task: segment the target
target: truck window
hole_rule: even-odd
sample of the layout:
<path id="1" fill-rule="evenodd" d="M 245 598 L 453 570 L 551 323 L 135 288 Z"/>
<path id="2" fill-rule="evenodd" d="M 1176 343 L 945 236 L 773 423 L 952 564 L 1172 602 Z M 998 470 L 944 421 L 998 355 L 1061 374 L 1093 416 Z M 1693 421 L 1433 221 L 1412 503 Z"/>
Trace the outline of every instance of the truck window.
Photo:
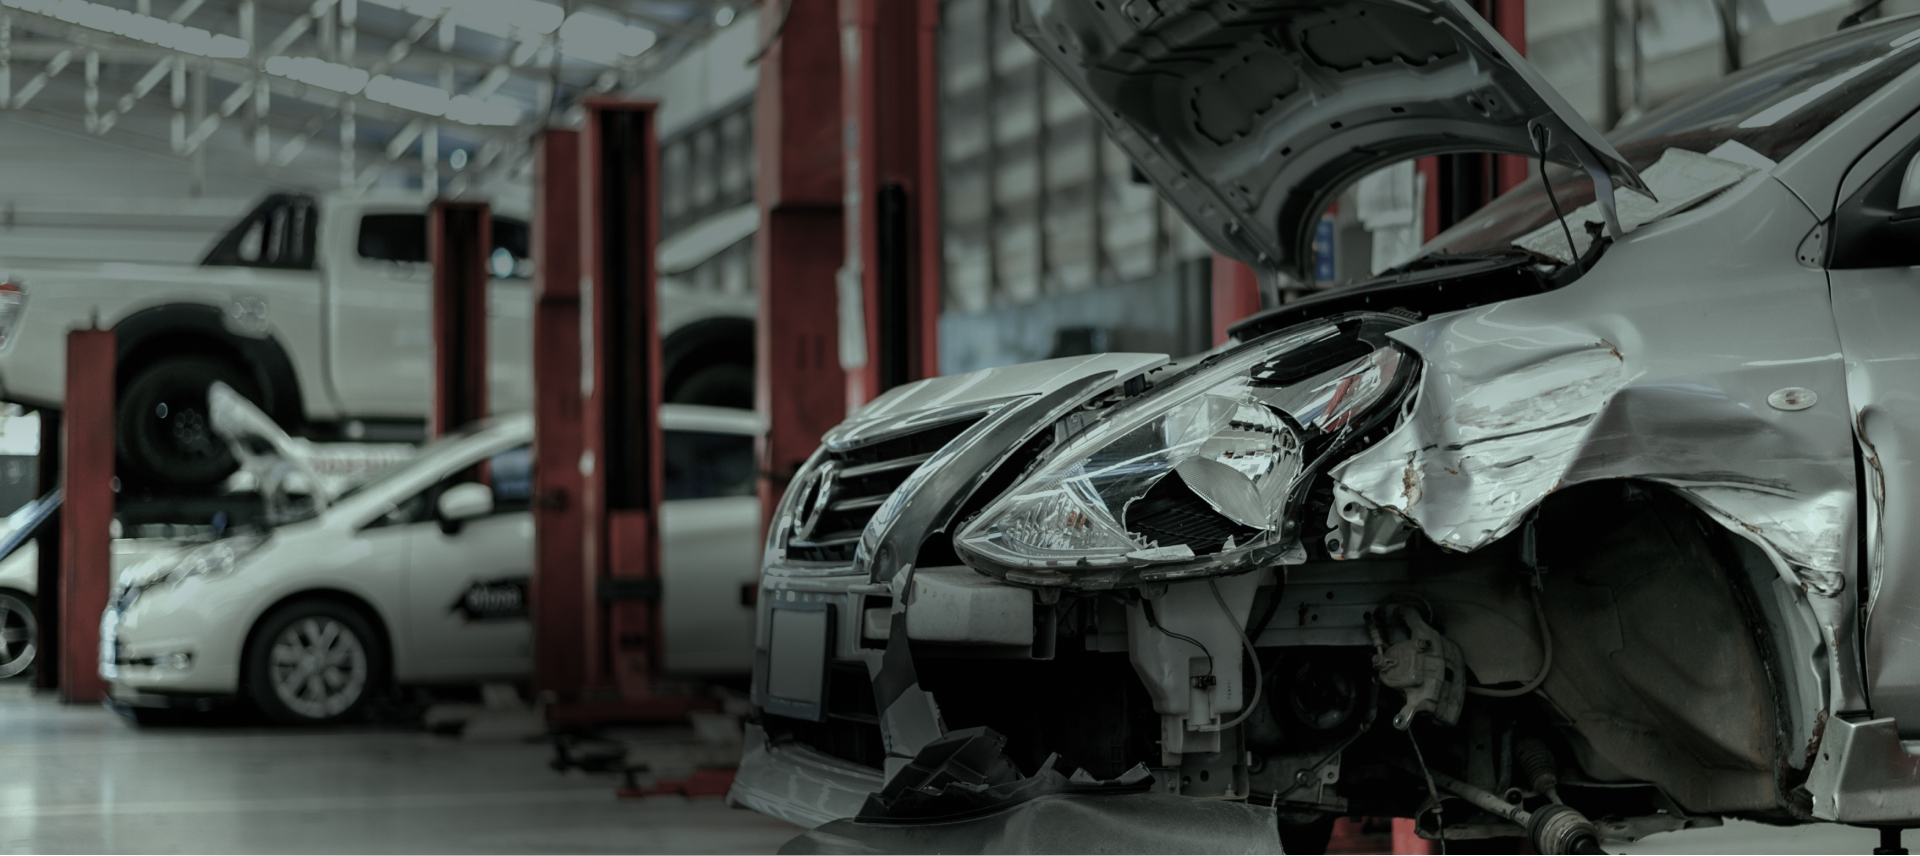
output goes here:
<path id="1" fill-rule="evenodd" d="M 314 245 L 317 222 L 314 203 L 310 197 L 290 194 L 275 194 L 269 196 L 215 245 L 203 262 L 207 265 L 257 267 L 287 269 L 313 269 L 315 260 Z"/>
<path id="2" fill-rule="evenodd" d="M 425 215 L 420 214 L 370 214 L 362 217 L 357 238 L 357 253 L 363 258 L 382 261 L 424 263 L 428 261 L 428 250 Z"/>
<path id="3" fill-rule="evenodd" d="M 753 496 L 757 490 L 753 437 L 749 435 L 702 431 L 664 431 L 664 499 L 671 500 Z"/>
<path id="4" fill-rule="evenodd" d="M 362 217 L 357 238 L 357 252 L 363 258 L 382 261 L 423 263 L 428 261 L 427 218 L 425 214 L 370 214 Z M 488 262 L 489 272 L 496 278 L 531 278 L 532 264 L 529 256 L 530 232 L 528 225 L 516 220 L 495 218 L 492 223 L 492 250 Z"/>

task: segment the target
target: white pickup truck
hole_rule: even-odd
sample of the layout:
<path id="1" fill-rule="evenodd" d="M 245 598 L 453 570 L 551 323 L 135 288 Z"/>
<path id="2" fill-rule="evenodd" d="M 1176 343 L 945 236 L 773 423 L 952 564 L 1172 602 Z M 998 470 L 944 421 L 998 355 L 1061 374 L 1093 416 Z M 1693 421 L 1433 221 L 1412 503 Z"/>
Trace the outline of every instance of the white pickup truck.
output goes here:
<path id="1" fill-rule="evenodd" d="M 233 470 L 233 459 L 207 428 L 205 393 L 211 381 L 223 381 L 253 400 L 292 434 L 331 440 L 419 439 L 431 400 L 430 282 L 424 207 L 417 197 L 270 195 L 215 243 L 199 265 L 0 261 L 0 400 L 57 410 L 64 399 L 66 332 L 95 322 L 118 333 L 117 441 L 121 475 L 162 491 L 211 486 Z M 667 399 L 684 403 L 751 408 L 753 328 L 751 303 L 734 298 L 663 297 L 660 311 Z M 531 264 L 529 227 L 509 210 L 495 210 L 489 305 L 489 401 L 494 411 L 523 410 L 530 406 Z"/>

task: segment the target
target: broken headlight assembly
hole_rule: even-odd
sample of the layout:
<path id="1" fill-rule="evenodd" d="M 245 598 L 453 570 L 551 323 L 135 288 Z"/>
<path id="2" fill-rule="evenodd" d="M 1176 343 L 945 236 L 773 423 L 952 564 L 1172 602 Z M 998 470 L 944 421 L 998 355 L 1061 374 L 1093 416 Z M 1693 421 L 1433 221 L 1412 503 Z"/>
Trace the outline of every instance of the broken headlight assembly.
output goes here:
<path id="1" fill-rule="evenodd" d="M 1304 561 L 1294 512 L 1312 478 L 1336 452 L 1385 422 L 1408 391 L 1415 361 L 1385 335 L 1409 322 L 1403 318 L 1368 313 L 1346 316 L 1272 334 L 1213 357 L 1163 383 L 1160 388 L 1096 414 L 1076 414 L 1056 425 L 1054 449 L 1017 483 L 960 528 L 954 547 L 969 564 L 1010 583 L 1095 589 L 1215 575 L 1256 567 Z"/>

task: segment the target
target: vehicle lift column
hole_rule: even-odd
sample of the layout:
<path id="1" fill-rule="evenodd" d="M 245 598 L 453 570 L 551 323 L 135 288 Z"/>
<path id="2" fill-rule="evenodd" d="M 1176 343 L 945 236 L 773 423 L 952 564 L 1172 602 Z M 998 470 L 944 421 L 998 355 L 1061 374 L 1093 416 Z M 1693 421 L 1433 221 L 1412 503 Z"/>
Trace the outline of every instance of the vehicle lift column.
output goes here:
<path id="1" fill-rule="evenodd" d="M 63 505 L 60 514 L 60 571 L 57 590 L 58 680 L 61 700 L 72 703 L 91 703 L 106 700 L 106 684 L 99 675 L 101 616 L 107 605 L 111 584 L 111 527 L 114 511 L 114 433 L 116 336 L 112 330 L 86 329 L 67 333 L 65 410 L 62 416 L 61 449 Z"/>
<path id="2" fill-rule="evenodd" d="M 492 245 L 490 208 L 487 204 L 437 200 L 430 206 L 428 222 L 429 258 L 432 264 L 432 321 L 434 386 L 429 435 L 440 437 L 488 415 L 487 387 L 488 257 Z"/>
<path id="3" fill-rule="evenodd" d="M 754 118 L 757 173 L 754 186 L 762 220 L 755 242 L 758 307 L 756 326 L 756 408 L 769 427 L 758 452 L 763 525 L 771 525 L 778 501 L 798 469 L 819 445 L 824 434 L 846 417 L 849 379 L 842 365 L 836 308 L 836 272 L 842 268 L 846 245 L 841 52 L 837 0 L 770 0 L 762 5 L 762 41 L 769 46 L 760 59 Z"/>
<path id="4" fill-rule="evenodd" d="M 941 256 L 938 133 L 938 0 L 840 0 L 842 43 L 852 49 L 843 55 L 843 109 L 849 138 L 846 143 L 847 250 L 839 301 L 842 319 L 865 317 L 863 329 L 841 331 L 842 365 L 848 369 L 847 398 L 849 411 L 896 385 L 939 374 L 938 321 L 941 304 Z"/>
<path id="5" fill-rule="evenodd" d="M 580 132 L 552 128 L 537 142 L 535 167 L 533 356 L 535 440 L 533 448 L 535 566 L 530 595 L 535 642 L 534 691 L 548 705 L 577 694 L 587 683 L 593 624 L 586 619 L 596 608 L 584 559 L 586 531 L 582 508 L 583 480 L 581 335 Z"/>
<path id="6" fill-rule="evenodd" d="M 619 721 L 681 720 L 690 711 L 717 708 L 716 700 L 663 684 L 659 512 L 663 490 L 662 435 L 658 419 L 662 385 L 654 261 L 658 232 L 658 155 L 653 103 L 593 98 L 584 104 L 586 115 L 579 150 L 580 314 L 584 359 L 580 454 L 583 565 L 594 595 L 579 615 L 588 635 L 583 682 L 572 692 L 556 692 L 558 702 L 547 708 L 548 724 L 561 727 Z M 552 636 L 559 628 L 536 626 L 536 640 Z"/>

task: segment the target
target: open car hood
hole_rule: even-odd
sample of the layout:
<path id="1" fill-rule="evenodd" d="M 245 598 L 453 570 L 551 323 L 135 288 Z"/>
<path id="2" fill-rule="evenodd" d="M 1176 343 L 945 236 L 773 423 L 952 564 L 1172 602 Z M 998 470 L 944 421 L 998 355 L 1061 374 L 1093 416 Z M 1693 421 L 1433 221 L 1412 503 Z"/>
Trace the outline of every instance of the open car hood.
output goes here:
<path id="1" fill-rule="evenodd" d="M 1543 126 L 1549 134 L 1547 159 L 1588 171 L 1610 204 L 1612 185 L 1647 189 L 1633 168 L 1485 21 L 1457 0 L 1015 0 L 1013 27 L 1088 101 L 1117 143 L 1214 248 L 1259 270 L 1310 281 L 1312 234 L 1323 211 L 1346 185 L 1375 169 L 1413 157 L 1469 150 L 1534 156 L 1530 127 Z"/>

